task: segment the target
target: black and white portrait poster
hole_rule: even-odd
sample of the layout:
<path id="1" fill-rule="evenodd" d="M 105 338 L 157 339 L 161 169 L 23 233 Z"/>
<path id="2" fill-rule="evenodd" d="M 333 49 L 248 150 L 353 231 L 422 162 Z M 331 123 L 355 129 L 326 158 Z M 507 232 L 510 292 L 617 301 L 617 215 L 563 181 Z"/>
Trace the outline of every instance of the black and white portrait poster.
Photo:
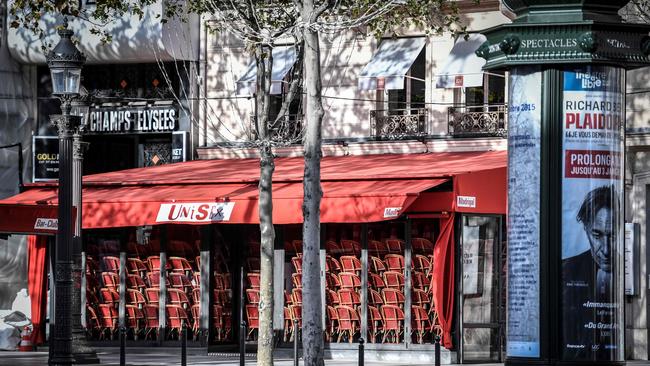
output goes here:
<path id="1" fill-rule="evenodd" d="M 562 229 L 562 345 L 563 359 L 567 361 L 615 361 L 623 359 L 623 279 L 623 257 L 622 210 L 623 188 L 622 174 L 624 114 L 624 71 L 618 68 L 597 66 L 587 66 L 580 69 L 564 72 L 563 111 Z"/>

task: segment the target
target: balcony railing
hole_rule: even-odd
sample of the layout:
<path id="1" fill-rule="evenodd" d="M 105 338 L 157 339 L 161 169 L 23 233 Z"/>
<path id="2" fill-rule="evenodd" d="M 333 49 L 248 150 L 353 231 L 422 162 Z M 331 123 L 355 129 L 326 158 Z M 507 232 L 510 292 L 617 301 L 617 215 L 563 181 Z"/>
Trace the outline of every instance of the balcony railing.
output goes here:
<path id="1" fill-rule="evenodd" d="M 487 105 L 474 106 L 452 107 L 448 107 L 448 131 L 451 136 L 488 136 L 507 137 L 507 105 L 503 104 L 489 104 Z"/>
<path id="2" fill-rule="evenodd" d="M 269 116 L 268 121 L 271 140 L 278 143 L 287 144 L 299 143 L 302 141 L 303 133 L 303 114 L 293 114 L 291 115 L 287 115 L 281 118 L 276 122 L 277 116 Z M 255 116 L 251 116 L 251 123 L 249 136 L 251 140 L 257 140 L 258 138 L 256 130 L 256 120 Z"/>
<path id="3" fill-rule="evenodd" d="M 392 140 L 423 137 L 428 134 L 426 126 L 427 114 L 426 109 L 422 108 L 413 108 L 409 109 L 375 110 L 370 111 L 371 132 L 375 138 Z"/>

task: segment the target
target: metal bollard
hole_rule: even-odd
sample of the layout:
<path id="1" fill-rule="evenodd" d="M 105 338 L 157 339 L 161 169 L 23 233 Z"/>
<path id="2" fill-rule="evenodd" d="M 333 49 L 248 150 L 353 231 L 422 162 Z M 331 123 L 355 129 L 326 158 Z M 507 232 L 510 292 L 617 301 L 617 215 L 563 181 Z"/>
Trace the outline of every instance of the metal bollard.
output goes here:
<path id="1" fill-rule="evenodd" d="M 441 362 L 440 357 L 441 350 L 440 347 L 440 336 L 436 335 L 435 337 L 434 350 L 434 360 L 435 366 L 440 366 Z"/>
<path id="2" fill-rule="evenodd" d="M 358 365 L 360 366 L 364 366 L 364 340 L 365 339 L 361 338 L 359 340 L 359 348 Z"/>
<path id="3" fill-rule="evenodd" d="M 298 347 L 299 330 L 298 325 L 298 321 L 297 319 L 293 319 L 294 339 L 294 366 L 298 366 L 299 362 Z"/>
<path id="4" fill-rule="evenodd" d="M 126 336 L 126 331 L 127 331 L 126 327 L 122 326 L 119 330 L 120 334 L 120 366 L 125 366 L 125 356 Z"/>
<path id="5" fill-rule="evenodd" d="M 241 321 L 240 326 L 240 366 L 245 366 L 245 362 L 246 340 L 246 323 L 245 321 Z"/>
<path id="6" fill-rule="evenodd" d="M 185 322 L 182 323 L 181 336 L 181 366 L 186 366 L 187 364 L 187 326 Z"/>

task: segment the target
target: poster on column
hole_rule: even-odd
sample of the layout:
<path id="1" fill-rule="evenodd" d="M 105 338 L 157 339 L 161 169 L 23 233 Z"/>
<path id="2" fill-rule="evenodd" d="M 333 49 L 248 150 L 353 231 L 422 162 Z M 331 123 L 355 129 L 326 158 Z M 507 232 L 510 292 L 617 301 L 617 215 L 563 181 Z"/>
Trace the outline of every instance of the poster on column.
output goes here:
<path id="1" fill-rule="evenodd" d="M 507 357 L 540 358 L 540 260 L 539 256 L 540 238 L 540 175 L 534 173 L 540 171 L 541 142 L 541 72 L 536 68 L 517 68 L 510 73 L 509 80 L 508 151 L 508 258 Z"/>
<path id="2" fill-rule="evenodd" d="M 578 70 L 564 71 L 563 96 L 562 242 L 562 358 L 567 361 L 614 361 L 622 359 L 622 283 L 621 277 L 622 249 L 621 217 L 622 183 L 622 149 L 624 105 L 623 72 L 620 68 L 588 66 Z"/>

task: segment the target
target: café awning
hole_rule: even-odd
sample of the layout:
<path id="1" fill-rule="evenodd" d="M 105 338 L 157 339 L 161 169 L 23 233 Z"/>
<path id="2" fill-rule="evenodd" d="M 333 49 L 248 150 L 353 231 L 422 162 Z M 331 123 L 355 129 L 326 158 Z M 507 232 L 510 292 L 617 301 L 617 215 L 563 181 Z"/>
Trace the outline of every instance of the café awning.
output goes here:
<path id="1" fill-rule="evenodd" d="M 466 41 L 463 36 L 457 40 L 450 53 L 444 66 L 436 76 L 436 88 L 453 88 L 476 87 L 483 85 L 483 72 L 482 68 L 486 61 L 482 58 L 478 57 L 475 52 L 487 39 L 481 34 L 470 34 Z"/>
<path id="2" fill-rule="evenodd" d="M 404 79 L 412 65 L 424 47 L 426 42 L 425 37 L 416 37 L 414 38 L 406 38 L 386 39 L 382 40 L 377 50 L 368 64 L 364 67 L 359 76 L 358 87 L 362 90 L 389 89 L 404 89 Z"/>
<path id="3" fill-rule="evenodd" d="M 294 46 L 279 46 L 272 49 L 273 60 L 270 93 L 274 95 L 282 94 L 284 80 L 287 74 L 296 62 L 296 55 Z M 257 69 L 255 61 L 253 60 L 242 77 L 236 83 L 236 95 L 241 96 L 251 96 L 255 93 L 256 85 L 256 79 Z"/>
<path id="4" fill-rule="evenodd" d="M 394 219 L 406 213 L 451 211 L 485 213 L 505 213 L 506 186 L 505 169 L 507 156 L 505 152 L 468 152 L 464 153 L 442 153 L 324 157 L 321 164 L 323 197 L 321 204 L 321 223 L 351 223 L 374 222 Z M 258 224 L 258 193 L 259 159 L 241 159 L 237 160 L 203 160 L 84 176 L 82 217 L 84 229 L 170 224 L 192 224 L 227 223 Z M 25 192 L 0 201 L 0 232 L 52 234 L 56 232 L 57 204 L 57 182 L 31 184 Z M 273 184 L 274 224 L 302 224 L 303 187 L 302 182 L 304 158 L 277 158 Z M 453 184 L 443 184 L 451 180 Z"/>

